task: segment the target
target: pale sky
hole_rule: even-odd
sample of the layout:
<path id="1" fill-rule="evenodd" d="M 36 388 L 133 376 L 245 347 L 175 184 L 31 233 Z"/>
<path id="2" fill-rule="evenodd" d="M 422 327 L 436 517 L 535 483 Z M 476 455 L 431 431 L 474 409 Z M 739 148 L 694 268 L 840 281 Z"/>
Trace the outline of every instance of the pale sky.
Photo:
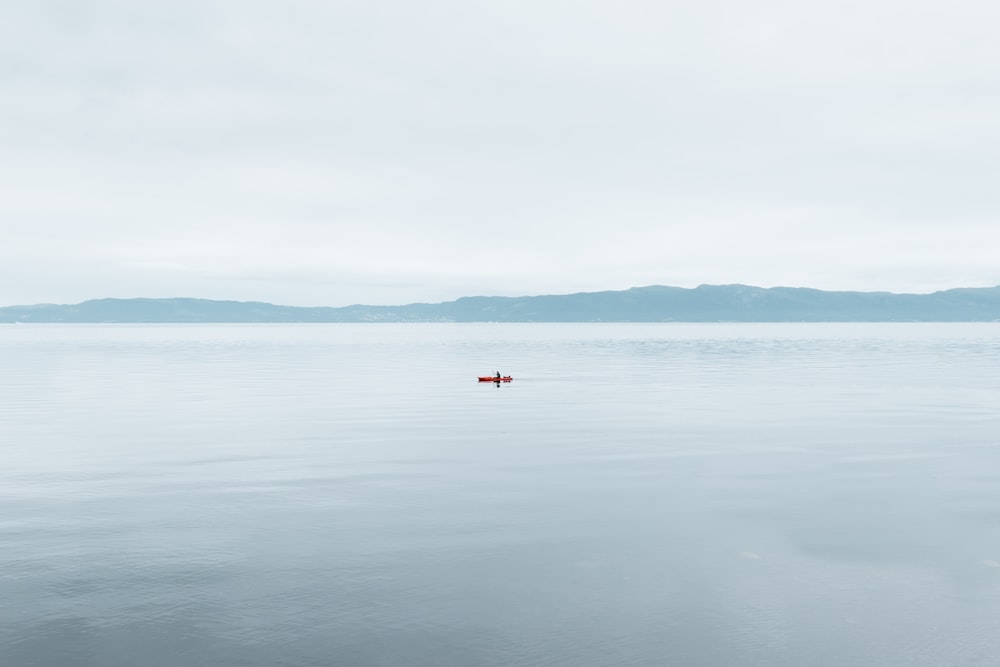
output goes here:
<path id="1" fill-rule="evenodd" d="M 0 0 L 0 305 L 136 296 L 260 300 L 291 305 L 399 304 L 450 300 L 464 295 L 518 295 L 717 283 L 917 292 L 1000 284 L 1000 4 L 992 0 L 735 1 L 441 0 L 224 1 Z"/>

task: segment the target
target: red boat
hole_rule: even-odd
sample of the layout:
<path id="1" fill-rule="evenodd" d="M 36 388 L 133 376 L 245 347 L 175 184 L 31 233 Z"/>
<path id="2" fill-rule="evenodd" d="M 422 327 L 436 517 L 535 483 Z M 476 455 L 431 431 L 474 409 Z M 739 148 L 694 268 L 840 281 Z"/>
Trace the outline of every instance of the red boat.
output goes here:
<path id="1" fill-rule="evenodd" d="M 499 377 L 495 376 L 479 376 L 478 379 L 479 382 L 511 382 L 513 378 L 510 376 L 503 376 Z"/>

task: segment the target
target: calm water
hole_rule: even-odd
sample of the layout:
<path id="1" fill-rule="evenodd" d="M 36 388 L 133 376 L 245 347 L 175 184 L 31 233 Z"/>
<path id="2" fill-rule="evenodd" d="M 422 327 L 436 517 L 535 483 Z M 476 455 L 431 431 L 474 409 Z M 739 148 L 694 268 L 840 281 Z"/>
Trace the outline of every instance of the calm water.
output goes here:
<path id="1" fill-rule="evenodd" d="M 497 665 L 890 666 L 997 665 L 1000 654 L 1000 324 L 786 325 L 610 325 L 0 326 L 0 665 L 18 667 Z M 510 385 L 477 384 L 475 376 L 500 370 L 516 377 Z"/>

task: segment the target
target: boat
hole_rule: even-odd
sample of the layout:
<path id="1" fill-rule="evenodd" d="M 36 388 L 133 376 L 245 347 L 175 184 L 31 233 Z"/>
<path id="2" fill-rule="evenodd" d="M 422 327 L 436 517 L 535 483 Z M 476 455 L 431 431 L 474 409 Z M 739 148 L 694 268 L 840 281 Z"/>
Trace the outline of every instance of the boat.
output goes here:
<path id="1" fill-rule="evenodd" d="M 499 377 L 495 376 L 479 376 L 478 379 L 479 382 L 511 382 L 513 378 L 510 376 L 503 376 Z"/>

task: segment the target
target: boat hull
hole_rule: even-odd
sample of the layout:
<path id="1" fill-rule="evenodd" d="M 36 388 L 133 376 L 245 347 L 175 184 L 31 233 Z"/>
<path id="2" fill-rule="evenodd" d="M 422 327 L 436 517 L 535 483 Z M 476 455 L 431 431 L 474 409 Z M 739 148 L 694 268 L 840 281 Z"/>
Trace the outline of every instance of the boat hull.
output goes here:
<path id="1" fill-rule="evenodd" d="M 479 376 L 478 379 L 479 382 L 511 382 L 513 378 L 510 376 L 504 376 L 500 377 L 492 376 Z"/>

